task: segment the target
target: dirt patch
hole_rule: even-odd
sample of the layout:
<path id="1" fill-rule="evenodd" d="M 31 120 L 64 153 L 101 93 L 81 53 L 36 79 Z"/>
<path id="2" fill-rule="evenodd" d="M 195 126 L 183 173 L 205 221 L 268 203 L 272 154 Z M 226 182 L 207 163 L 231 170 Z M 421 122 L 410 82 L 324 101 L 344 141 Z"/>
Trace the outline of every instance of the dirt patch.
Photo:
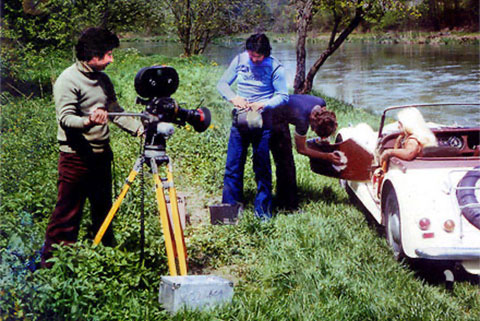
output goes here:
<path id="1" fill-rule="evenodd" d="M 189 187 L 182 187 L 182 191 L 177 193 L 185 197 L 187 224 L 195 226 L 205 224 L 210 224 L 210 215 L 208 206 L 215 204 L 221 203 L 221 196 L 214 196 L 208 195 L 198 188 Z"/>

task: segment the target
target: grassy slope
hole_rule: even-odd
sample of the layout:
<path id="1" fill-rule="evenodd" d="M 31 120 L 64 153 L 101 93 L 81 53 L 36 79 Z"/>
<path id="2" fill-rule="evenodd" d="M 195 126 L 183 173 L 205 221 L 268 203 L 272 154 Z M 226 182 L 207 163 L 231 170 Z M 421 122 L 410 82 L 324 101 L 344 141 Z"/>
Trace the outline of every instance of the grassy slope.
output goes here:
<path id="1" fill-rule="evenodd" d="M 268 224 L 261 224 L 253 218 L 251 203 L 255 189 L 250 162 L 247 166 L 245 193 L 250 203 L 239 226 L 212 226 L 200 222 L 186 229 L 189 266 L 192 272 L 225 274 L 236 282 L 234 300 L 230 306 L 210 313 L 186 312 L 173 318 L 179 320 L 476 320 L 480 314 L 480 294 L 477 286 L 466 283 L 458 283 L 453 292 L 448 292 L 440 285 L 430 285 L 415 276 L 407 266 L 394 261 L 385 241 L 368 225 L 362 213 L 352 205 L 336 180 L 313 174 L 305 157 L 295 155 L 302 200 L 300 212 L 280 214 Z M 56 154 L 54 108 L 51 98 L 10 100 L 2 108 L 1 172 L 0 269 L 0 319 L 137 320 L 159 320 L 172 318 L 159 308 L 157 294 L 160 276 L 167 274 L 166 259 L 152 191 L 150 176 L 146 173 L 146 243 L 145 264 L 139 265 L 139 228 L 140 190 L 138 179 L 115 217 L 115 229 L 118 246 L 113 249 L 100 246 L 93 250 L 87 236 L 88 214 L 83 224 L 81 240 L 76 247 L 60 249 L 54 269 L 31 273 L 24 267 L 28 260 L 41 245 L 48 216 L 55 205 Z M 200 100 L 213 111 L 213 127 L 200 135 L 189 128 L 178 130 L 168 142 L 168 152 L 174 160 L 177 188 L 189 195 L 188 209 L 194 208 L 205 215 L 207 205 L 218 202 L 221 190 L 229 126 L 229 109 L 216 92 L 215 85 L 221 71 L 215 64 L 199 59 L 169 59 L 162 57 L 141 57 L 131 52 L 121 52 L 108 71 L 115 83 L 120 102 L 129 110 L 142 111 L 142 106 L 131 105 L 135 98 L 132 79 L 141 67 L 156 64 L 170 64 L 180 73 L 181 85 L 174 97 L 189 108 L 196 107 Z M 130 170 L 138 153 L 138 142 L 112 126 L 117 180 L 119 187 Z M 375 117 L 332 99 L 328 99 L 328 106 L 337 112 L 341 126 L 362 121 L 375 125 Z"/>

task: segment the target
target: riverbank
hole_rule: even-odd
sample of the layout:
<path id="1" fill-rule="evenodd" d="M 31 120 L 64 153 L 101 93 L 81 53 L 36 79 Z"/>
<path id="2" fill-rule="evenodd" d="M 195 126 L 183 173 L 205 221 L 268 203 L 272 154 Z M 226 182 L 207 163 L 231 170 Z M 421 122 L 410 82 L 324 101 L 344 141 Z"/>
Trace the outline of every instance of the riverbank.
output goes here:
<path id="1" fill-rule="evenodd" d="M 436 44 L 440 45 L 457 44 L 480 44 L 480 33 L 473 33 L 449 31 L 435 32 L 427 32 L 409 31 L 407 32 L 366 33 L 353 33 L 348 36 L 346 42 L 361 42 L 370 43 L 393 44 Z M 323 42 L 328 42 L 330 38 L 330 34 L 324 34 L 310 33 L 306 41 L 310 43 Z M 295 42 L 296 36 L 293 34 L 289 34 L 285 35 L 272 35 L 273 42 Z"/>
<path id="2" fill-rule="evenodd" d="M 145 171 L 145 208 L 146 218 L 145 261 L 140 264 L 140 179 L 136 180 L 114 219 L 114 232 L 118 244 L 115 248 L 92 247 L 87 209 L 81 229 L 80 240 L 76 246 L 59 248 L 55 265 L 51 270 L 30 271 L 31 263 L 38 262 L 38 251 L 42 245 L 46 224 L 56 201 L 57 152 L 55 110 L 50 92 L 44 98 L 8 97 L 2 105 L 1 139 L 0 242 L 0 319 L 58 320 L 377 320 L 476 320 L 480 312 L 480 296 L 477 285 L 466 282 L 457 283 L 453 291 L 446 291 L 442 283 L 428 281 L 406 264 L 396 262 L 386 242 L 367 221 L 363 213 L 352 204 L 337 180 L 312 174 L 307 158 L 294 152 L 301 200 L 299 212 L 279 212 L 268 224 L 260 224 L 253 216 L 252 206 L 255 184 L 251 166 L 246 166 L 245 181 L 246 208 L 242 219 L 237 226 L 211 226 L 208 222 L 208 205 L 218 203 L 221 196 L 222 182 L 230 122 L 230 109 L 217 92 L 215 85 L 224 69 L 200 57 L 186 59 L 157 56 L 142 57 L 134 51 L 119 51 L 106 71 L 114 83 L 120 103 L 126 110 L 140 112 L 143 106 L 133 104 L 136 97 L 133 81 L 137 71 L 146 66 L 166 64 L 176 68 L 180 77 L 180 85 L 173 97 L 187 108 L 196 108 L 199 102 L 212 110 L 213 126 L 203 133 L 197 133 L 189 127 L 179 128 L 168 141 L 167 152 L 172 158 L 177 190 L 187 196 L 187 212 L 196 218 L 185 230 L 189 273 L 221 275 L 235 282 L 233 303 L 225 307 L 207 312 L 182 312 L 173 318 L 158 305 L 159 276 L 168 274 L 163 237 L 156 212 L 155 197 L 151 184 L 151 176 Z M 130 171 L 139 152 L 139 141 L 111 125 L 117 192 Z M 378 117 L 331 98 L 327 98 L 327 105 L 338 114 L 340 128 L 350 123 L 366 122 L 378 126 Z M 434 268 L 428 268 L 427 275 L 435 273 Z M 72 62 L 62 61 L 61 66 L 67 66 Z"/>
<path id="3" fill-rule="evenodd" d="M 440 32 L 425 32 L 417 31 L 397 32 L 373 33 L 362 33 L 354 32 L 347 38 L 346 42 L 360 42 L 371 43 L 394 44 L 435 44 L 439 45 L 460 44 L 466 44 L 471 45 L 480 44 L 480 32 L 474 33 L 469 32 L 444 30 Z M 157 42 L 179 42 L 175 36 L 170 35 L 150 37 L 141 37 L 131 34 L 123 34 L 120 39 L 125 42 L 136 42 L 140 41 Z M 249 35 L 247 34 L 239 34 L 241 35 L 217 38 L 213 41 L 215 44 L 230 45 L 244 42 Z M 296 33 L 281 34 L 275 33 L 267 33 L 272 42 L 283 43 L 295 43 L 296 39 Z M 329 42 L 330 37 L 330 33 L 316 33 L 310 32 L 307 41 L 309 43 Z"/>

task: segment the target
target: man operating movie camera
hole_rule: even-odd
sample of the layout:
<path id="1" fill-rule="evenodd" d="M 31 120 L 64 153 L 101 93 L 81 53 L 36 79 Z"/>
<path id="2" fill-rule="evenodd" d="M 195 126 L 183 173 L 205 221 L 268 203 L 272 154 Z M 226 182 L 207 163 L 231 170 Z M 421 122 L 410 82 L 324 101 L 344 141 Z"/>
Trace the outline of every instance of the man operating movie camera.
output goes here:
<path id="1" fill-rule="evenodd" d="M 58 128 L 57 135 L 60 153 L 58 164 L 58 196 L 56 206 L 50 217 L 46 232 L 41 263 L 42 267 L 50 267 L 52 263 L 47 261 L 52 255 L 53 244 L 71 244 L 77 241 L 84 204 L 87 198 L 90 202 L 92 223 L 92 231 L 98 230 L 112 205 L 112 180 L 111 163 L 113 156 L 110 146 L 110 134 L 107 122 L 110 121 L 134 136 L 145 136 L 144 153 L 150 152 L 153 157 L 165 155 L 166 140 L 173 132 L 173 124 L 183 125 L 187 123 L 191 124 L 196 131 L 201 132 L 207 129 L 210 123 L 210 111 L 203 107 L 196 110 L 182 109 L 171 96 L 177 89 L 179 81 L 175 68 L 162 66 L 147 67 L 140 70 L 135 77 L 135 89 L 140 97 L 137 102 L 147 106 L 142 113 L 125 113 L 118 103 L 113 85 L 109 77 L 103 72 L 108 65 L 113 62 L 113 49 L 119 47 L 119 38 L 108 30 L 97 28 L 88 28 L 81 33 L 75 48 L 77 61 L 60 75 L 54 85 L 54 96 Z M 105 232 L 102 241 L 104 245 L 114 245 L 113 231 L 110 226 Z"/>

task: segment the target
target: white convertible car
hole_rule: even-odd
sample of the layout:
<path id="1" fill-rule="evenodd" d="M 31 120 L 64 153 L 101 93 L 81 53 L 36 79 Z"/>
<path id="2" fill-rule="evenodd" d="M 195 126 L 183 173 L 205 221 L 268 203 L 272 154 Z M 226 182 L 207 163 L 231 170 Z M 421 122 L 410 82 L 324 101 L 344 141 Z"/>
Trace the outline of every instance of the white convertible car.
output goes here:
<path id="1" fill-rule="evenodd" d="M 311 159 L 311 168 L 315 172 L 341 178 L 342 183 L 350 194 L 355 196 L 371 214 L 377 222 L 385 227 L 386 237 L 396 257 L 421 258 L 435 260 L 450 260 L 460 262 L 468 273 L 480 275 L 480 125 L 478 119 L 480 112 L 480 104 L 455 104 L 445 105 L 430 105 L 400 106 L 385 109 L 382 116 L 379 129 L 370 145 L 362 141 L 362 137 L 370 137 L 374 134 L 368 126 L 347 127 L 338 131 L 336 150 L 342 151 L 342 145 L 351 145 L 343 149 L 352 167 L 348 165 L 346 169 L 336 169 L 337 174 L 320 169 L 325 164 L 317 164 Z M 472 119 L 477 119 L 476 124 L 469 126 L 429 124 L 439 143 L 438 147 L 424 148 L 422 155 L 408 162 L 395 157 L 391 158 L 382 175 L 378 174 L 378 158 L 383 151 L 394 147 L 394 142 L 400 133 L 396 125 L 385 125 L 388 112 L 414 106 L 424 113 L 424 108 L 434 108 L 438 114 L 444 108 L 466 108 L 472 115 Z"/>

